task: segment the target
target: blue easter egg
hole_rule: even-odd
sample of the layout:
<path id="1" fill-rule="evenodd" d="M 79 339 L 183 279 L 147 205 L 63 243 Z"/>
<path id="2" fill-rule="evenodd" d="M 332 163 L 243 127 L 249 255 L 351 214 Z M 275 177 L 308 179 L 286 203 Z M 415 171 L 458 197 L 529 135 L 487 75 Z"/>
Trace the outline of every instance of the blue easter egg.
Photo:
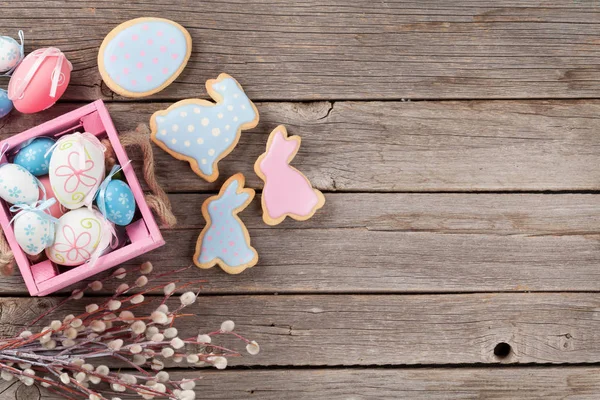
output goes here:
<path id="1" fill-rule="evenodd" d="M 0 89 L 0 119 L 7 115 L 13 109 L 13 105 L 12 101 L 8 98 L 8 94 L 7 93 L 4 89 Z"/>
<path id="2" fill-rule="evenodd" d="M 16 164 L 20 165 L 36 176 L 40 176 L 48 174 L 49 170 L 49 164 L 52 153 L 51 151 L 46 157 L 46 154 L 50 148 L 54 145 L 55 141 L 53 139 L 46 137 L 39 137 L 34 139 L 19 150 L 13 161 Z"/>
<path id="3" fill-rule="evenodd" d="M 99 193 L 97 200 L 97 204 L 100 210 L 106 217 L 110 221 L 120 226 L 125 226 L 131 223 L 135 213 L 136 205 L 133 194 L 129 186 L 125 182 L 118 180 L 111 180 L 108 184 L 104 193 Z"/>

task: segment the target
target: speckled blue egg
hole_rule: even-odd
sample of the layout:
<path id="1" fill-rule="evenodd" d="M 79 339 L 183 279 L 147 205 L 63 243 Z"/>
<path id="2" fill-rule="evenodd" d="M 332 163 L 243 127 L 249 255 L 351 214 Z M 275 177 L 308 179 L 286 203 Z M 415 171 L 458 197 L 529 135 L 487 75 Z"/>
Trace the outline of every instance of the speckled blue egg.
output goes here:
<path id="1" fill-rule="evenodd" d="M 125 182 L 118 180 L 111 180 L 108 184 L 105 192 L 103 198 L 101 198 L 101 194 L 98 195 L 97 204 L 100 210 L 106 217 L 110 221 L 117 225 L 124 226 L 128 225 L 132 220 L 134 216 L 136 208 L 135 200 L 132 192 L 129 186 Z"/>
<path id="2" fill-rule="evenodd" d="M 21 148 L 13 160 L 14 163 L 20 165 L 36 176 L 40 176 L 48 174 L 49 170 L 49 164 L 52 153 L 51 151 L 46 157 L 46 154 L 55 142 L 53 139 L 46 137 L 39 137 L 34 139 L 28 144 Z"/>
<path id="3" fill-rule="evenodd" d="M 4 89 L 0 89 L 0 119 L 9 114 L 12 109 L 13 109 L 13 105 L 12 101 L 8 98 L 8 94 L 7 93 Z"/>

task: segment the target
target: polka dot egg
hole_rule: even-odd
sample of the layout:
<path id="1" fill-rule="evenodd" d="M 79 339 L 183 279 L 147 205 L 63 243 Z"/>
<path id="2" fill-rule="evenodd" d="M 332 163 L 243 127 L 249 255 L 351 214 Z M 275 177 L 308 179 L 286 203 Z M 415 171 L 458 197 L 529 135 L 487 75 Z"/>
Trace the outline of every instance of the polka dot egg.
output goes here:
<path id="1" fill-rule="evenodd" d="M 139 18 L 122 23 L 107 35 L 100 48 L 98 58 L 99 69 L 105 83 L 114 91 L 124 96 L 131 97 L 140 97 L 147 96 L 160 91 L 176 79 L 186 65 L 191 53 L 191 38 L 188 32 L 180 25 L 170 20 L 159 18 Z"/>
<path id="2" fill-rule="evenodd" d="M 9 114 L 12 109 L 13 109 L 13 105 L 12 101 L 8 98 L 8 94 L 7 93 L 4 89 L 0 89 L 0 118 L 2 118 L 8 114 Z"/>
<path id="3" fill-rule="evenodd" d="M 131 223 L 135 213 L 136 205 L 133 194 L 129 186 L 125 182 L 118 180 L 111 180 L 108 184 L 105 191 L 101 190 L 96 200 L 98 207 L 102 213 L 110 221 L 119 226 L 125 226 Z"/>
<path id="4" fill-rule="evenodd" d="M 53 139 L 46 137 L 40 137 L 34 139 L 20 150 L 15 157 L 13 163 L 20 165 L 36 176 L 46 175 L 49 171 L 49 163 L 52 152 L 47 153 L 55 142 Z"/>

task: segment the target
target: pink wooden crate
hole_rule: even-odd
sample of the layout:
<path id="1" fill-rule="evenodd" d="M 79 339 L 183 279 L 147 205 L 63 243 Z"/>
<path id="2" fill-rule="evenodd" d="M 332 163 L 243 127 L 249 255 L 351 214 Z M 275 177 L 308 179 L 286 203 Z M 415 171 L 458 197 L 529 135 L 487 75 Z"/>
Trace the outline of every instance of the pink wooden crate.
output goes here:
<path id="1" fill-rule="evenodd" d="M 114 150 L 119 164 L 124 165 L 123 172 L 127 182 L 133 192 L 141 217 L 125 228 L 129 239 L 128 244 L 99 258 L 93 268 L 85 264 L 61 273 L 55 264 L 48 260 L 35 264 L 31 263 L 16 241 L 12 227 L 9 223 L 12 217 L 7 204 L 0 199 L 0 222 L 7 240 L 12 250 L 21 273 L 31 295 L 40 296 L 46 295 L 120 264 L 161 246 L 165 243 L 155 220 L 145 200 L 143 192 L 131 164 L 127 164 L 129 158 L 120 143 L 117 131 L 103 102 L 99 100 L 0 142 L 0 149 L 4 143 L 8 143 L 11 149 L 32 138 L 40 136 L 57 137 L 67 133 L 87 131 L 101 138 L 108 138 Z M 0 162 L 6 162 L 5 156 Z"/>

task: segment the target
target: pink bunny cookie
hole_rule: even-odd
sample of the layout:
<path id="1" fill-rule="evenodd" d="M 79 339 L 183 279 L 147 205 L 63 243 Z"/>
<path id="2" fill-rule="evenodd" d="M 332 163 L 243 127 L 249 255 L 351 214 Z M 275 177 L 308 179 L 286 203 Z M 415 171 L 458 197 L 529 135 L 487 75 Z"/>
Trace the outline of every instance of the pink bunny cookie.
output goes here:
<path id="1" fill-rule="evenodd" d="M 256 174 L 265 182 L 262 197 L 263 221 L 269 225 L 276 225 L 280 223 L 288 216 L 296 220 L 301 221 L 311 218 L 318 209 L 322 208 L 325 203 L 325 198 L 319 190 L 313 188 L 309 180 L 300 171 L 289 165 L 295 156 L 301 144 L 301 139 L 298 135 L 289 137 L 285 127 L 281 125 L 274 129 L 268 139 L 266 150 L 257 160 L 254 166 Z"/>
<path id="2" fill-rule="evenodd" d="M 224 183 L 218 195 L 210 197 L 203 203 L 202 212 L 207 224 L 199 236 L 194 257 L 194 262 L 199 268 L 206 269 L 210 268 L 217 264 L 226 272 L 230 274 L 239 274 L 247 268 L 254 266 L 258 261 L 258 255 L 256 251 L 250 244 L 249 234 L 244 224 L 236 214 L 244 210 L 254 197 L 255 193 L 254 189 L 244 188 L 245 178 L 242 173 L 237 173 Z"/>

